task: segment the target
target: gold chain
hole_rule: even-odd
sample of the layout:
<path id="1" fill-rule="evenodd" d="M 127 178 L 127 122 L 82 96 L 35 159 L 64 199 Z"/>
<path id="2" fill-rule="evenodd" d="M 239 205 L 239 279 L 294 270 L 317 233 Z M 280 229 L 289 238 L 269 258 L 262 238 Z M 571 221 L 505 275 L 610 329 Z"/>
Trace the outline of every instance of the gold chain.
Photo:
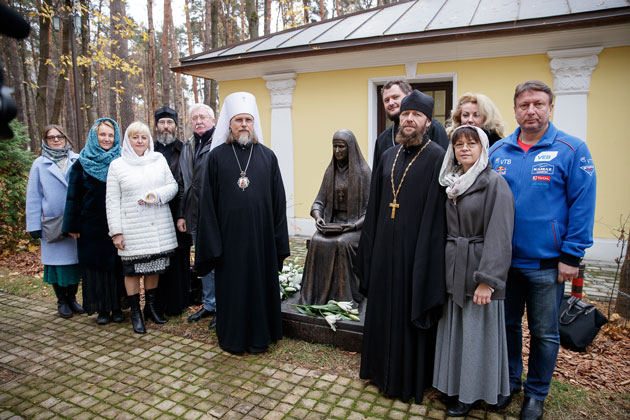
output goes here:
<path id="1" fill-rule="evenodd" d="M 401 188 L 406 176 L 407 172 L 411 166 L 432 140 L 428 140 L 426 144 L 422 147 L 406 168 L 404 172 L 398 187 L 396 190 L 394 180 L 394 171 L 397 161 L 399 154 L 403 147 L 401 146 L 398 151 L 395 158 L 392 168 L 391 173 L 391 182 L 393 195 L 394 199 L 394 203 L 396 204 L 397 196 Z"/>

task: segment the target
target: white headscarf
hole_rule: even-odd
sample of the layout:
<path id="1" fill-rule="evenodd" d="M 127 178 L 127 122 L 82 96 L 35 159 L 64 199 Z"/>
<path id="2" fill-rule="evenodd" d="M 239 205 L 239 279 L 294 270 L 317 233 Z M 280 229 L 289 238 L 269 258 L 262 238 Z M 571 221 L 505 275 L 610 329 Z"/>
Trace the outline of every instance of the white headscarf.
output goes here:
<path id="1" fill-rule="evenodd" d="M 264 144 L 261 126 L 255 96 L 247 92 L 235 92 L 226 97 L 217 122 L 210 150 L 226 142 L 227 137 L 230 129 L 230 121 L 235 115 L 242 114 L 248 114 L 252 116 L 254 120 L 254 131 L 257 137 L 259 143 Z"/>
<path id="2" fill-rule="evenodd" d="M 477 177 L 488 165 L 488 155 L 489 141 L 487 135 L 481 128 L 470 125 L 463 125 L 454 129 L 451 135 L 451 140 L 447 148 L 441 168 L 439 178 L 439 184 L 446 187 L 447 196 L 452 199 L 461 195 L 473 184 Z M 463 167 L 456 163 L 452 139 L 458 131 L 464 127 L 472 128 L 476 130 L 481 141 L 482 150 L 478 159 L 466 173 L 463 172 Z"/>
<path id="3" fill-rule="evenodd" d="M 149 144 L 142 156 L 138 156 L 133 148 L 130 143 L 129 134 L 129 129 L 134 125 L 130 125 L 125 132 L 124 136 L 121 156 L 126 162 L 130 164 L 139 166 L 148 164 L 155 161 L 160 158 L 160 154 L 154 152 L 154 145 L 152 137 L 149 132 Z"/>

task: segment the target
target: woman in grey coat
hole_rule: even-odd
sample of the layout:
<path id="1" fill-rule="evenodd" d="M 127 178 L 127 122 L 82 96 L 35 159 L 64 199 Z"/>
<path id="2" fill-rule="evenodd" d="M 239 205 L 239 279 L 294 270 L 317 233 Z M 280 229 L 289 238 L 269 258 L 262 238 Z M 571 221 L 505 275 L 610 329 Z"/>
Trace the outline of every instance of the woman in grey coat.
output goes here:
<path id="1" fill-rule="evenodd" d="M 433 386 L 450 397 L 446 414 L 455 417 L 465 416 L 476 401 L 481 400 L 495 406 L 509 394 L 509 382 L 504 313 L 505 284 L 511 261 L 511 242 L 514 219 L 513 197 L 507 182 L 491 168 L 488 162 L 488 137 L 482 129 L 468 125 L 455 128 L 440 173 L 440 184 L 446 187 L 447 244 L 445 250 L 447 300 L 438 327 Z"/>
<path id="2" fill-rule="evenodd" d="M 61 317 L 70 318 L 73 313 L 83 313 L 84 309 L 76 302 L 76 295 L 79 283 L 81 279 L 78 261 L 76 240 L 70 237 L 50 237 L 52 233 L 42 234 L 42 225 L 52 219 L 63 216 L 70 169 L 79 156 L 70 149 L 72 145 L 63 128 L 57 125 L 50 125 L 44 128 L 42 139 L 42 155 L 35 160 L 31 168 L 27 187 L 26 206 L 26 216 L 27 230 L 33 238 L 41 238 L 41 260 L 44 267 L 44 282 L 52 285 L 58 300 L 58 311 Z M 61 223 L 57 232 L 61 233 Z"/>

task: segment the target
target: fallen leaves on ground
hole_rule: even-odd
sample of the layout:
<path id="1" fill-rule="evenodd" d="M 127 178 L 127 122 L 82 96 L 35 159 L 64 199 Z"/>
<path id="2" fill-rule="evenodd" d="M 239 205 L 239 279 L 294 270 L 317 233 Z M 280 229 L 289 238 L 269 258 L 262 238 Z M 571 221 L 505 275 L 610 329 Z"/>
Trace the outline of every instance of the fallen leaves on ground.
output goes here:
<path id="1" fill-rule="evenodd" d="M 0 256 L 0 266 L 9 269 L 11 273 L 16 272 L 23 275 L 37 276 L 41 277 L 43 273 L 43 266 L 41 263 L 39 245 L 30 251 L 20 251 L 13 253 Z"/>

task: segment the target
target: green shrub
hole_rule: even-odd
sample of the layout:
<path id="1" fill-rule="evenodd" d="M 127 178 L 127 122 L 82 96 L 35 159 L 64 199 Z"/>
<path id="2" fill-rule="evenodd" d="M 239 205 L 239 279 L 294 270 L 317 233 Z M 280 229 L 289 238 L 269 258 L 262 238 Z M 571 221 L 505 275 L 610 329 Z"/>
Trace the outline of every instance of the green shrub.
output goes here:
<path id="1" fill-rule="evenodd" d="M 25 211 L 26 191 L 29 171 L 35 156 L 30 151 L 24 150 L 29 141 L 26 127 L 14 119 L 10 124 L 14 134 L 13 139 L 0 139 L 0 242 L 1 246 L 0 253 L 4 253 L 28 246 L 30 236 L 26 233 L 25 218 Z"/>

